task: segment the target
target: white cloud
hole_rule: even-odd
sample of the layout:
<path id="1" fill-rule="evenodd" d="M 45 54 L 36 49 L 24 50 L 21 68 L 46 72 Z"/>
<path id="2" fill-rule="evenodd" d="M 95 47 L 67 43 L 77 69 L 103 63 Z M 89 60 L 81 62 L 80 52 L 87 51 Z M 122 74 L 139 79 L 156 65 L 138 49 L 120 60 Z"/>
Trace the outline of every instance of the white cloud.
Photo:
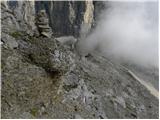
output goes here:
<path id="1" fill-rule="evenodd" d="M 98 47 L 100 48 L 101 52 L 102 52 L 106 55 L 122 61 L 129 61 L 137 64 L 146 66 L 150 65 L 156 67 L 158 67 L 158 7 L 157 2 L 107 2 L 107 5 L 110 6 L 109 8 L 104 11 L 103 12 L 96 28 L 86 39 L 83 43 L 83 49 L 88 50 L 86 51 L 91 51 Z"/>

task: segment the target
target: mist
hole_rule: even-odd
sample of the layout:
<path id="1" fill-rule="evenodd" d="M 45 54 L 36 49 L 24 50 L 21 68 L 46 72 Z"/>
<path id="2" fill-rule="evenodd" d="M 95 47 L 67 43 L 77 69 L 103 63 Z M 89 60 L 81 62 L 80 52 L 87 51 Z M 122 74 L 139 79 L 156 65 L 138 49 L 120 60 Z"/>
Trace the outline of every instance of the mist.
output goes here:
<path id="1" fill-rule="evenodd" d="M 102 13 L 99 18 L 98 24 L 97 25 L 93 32 L 88 35 L 84 41 L 83 39 L 83 45 L 82 45 L 84 50 L 89 51 L 97 50 L 107 57 L 123 62 L 129 62 L 137 64 L 143 66 L 152 66 L 158 68 L 158 1 L 148 2 L 117 2 L 110 1 L 106 2 L 106 9 Z"/>

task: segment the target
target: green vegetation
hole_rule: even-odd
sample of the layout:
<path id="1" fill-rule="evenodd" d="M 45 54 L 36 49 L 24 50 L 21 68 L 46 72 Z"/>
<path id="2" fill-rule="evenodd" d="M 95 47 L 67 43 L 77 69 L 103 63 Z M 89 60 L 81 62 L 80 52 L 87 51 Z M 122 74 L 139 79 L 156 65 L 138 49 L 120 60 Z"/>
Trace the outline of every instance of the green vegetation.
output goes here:
<path id="1" fill-rule="evenodd" d="M 37 116 L 38 110 L 37 108 L 32 108 L 30 111 L 30 112 L 35 118 L 36 114 Z"/>
<path id="2" fill-rule="evenodd" d="M 9 34 L 15 38 L 21 37 L 22 35 L 22 33 L 18 31 L 16 31 Z"/>

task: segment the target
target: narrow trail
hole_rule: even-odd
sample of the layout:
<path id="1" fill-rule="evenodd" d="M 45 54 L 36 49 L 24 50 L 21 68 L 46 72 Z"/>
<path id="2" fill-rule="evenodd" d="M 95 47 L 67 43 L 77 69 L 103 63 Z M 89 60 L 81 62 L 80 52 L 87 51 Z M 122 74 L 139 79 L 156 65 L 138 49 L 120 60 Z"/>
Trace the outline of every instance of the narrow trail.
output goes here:
<path id="1" fill-rule="evenodd" d="M 159 98 L 159 92 L 154 88 L 152 84 L 148 83 L 141 79 L 132 72 L 133 71 L 128 70 L 127 71 L 132 77 L 138 81 L 148 89 L 152 95 L 154 95 L 158 100 Z"/>
<path id="2" fill-rule="evenodd" d="M 142 79 L 141 79 L 134 73 L 130 70 L 124 66 L 120 64 L 117 65 L 121 66 L 124 70 L 126 72 L 132 77 L 136 80 L 138 81 L 149 90 L 150 93 L 158 99 L 159 99 L 159 91 L 150 83 L 146 82 Z M 102 54 L 101 57 L 105 57 L 103 58 L 107 59 L 107 61 L 110 65 L 114 66 L 114 63 L 113 63 L 108 59 L 104 56 Z"/>
<path id="3" fill-rule="evenodd" d="M 156 97 L 158 100 L 159 98 L 159 91 L 150 83 L 146 82 L 142 79 L 141 79 L 135 74 L 130 70 L 124 66 L 123 65 L 119 65 L 122 66 L 124 68 L 126 72 L 134 78 L 134 79 L 138 81 L 148 89 L 152 95 Z"/>

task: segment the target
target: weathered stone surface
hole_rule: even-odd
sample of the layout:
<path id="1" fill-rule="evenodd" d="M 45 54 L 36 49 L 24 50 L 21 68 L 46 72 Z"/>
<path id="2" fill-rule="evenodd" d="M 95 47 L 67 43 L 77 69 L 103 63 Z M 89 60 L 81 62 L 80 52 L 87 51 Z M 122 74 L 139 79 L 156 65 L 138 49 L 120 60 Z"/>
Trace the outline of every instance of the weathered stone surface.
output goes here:
<path id="1" fill-rule="evenodd" d="M 1 5 L 2 13 L 3 13 L 2 16 L 2 31 L 6 32 L 10 32 L 15 30 L 15 31 L 19 30 L 20 31 L 27 31 L 28 34 L 33 35 L 34 32 L 38 32 L 36 31 L 35 20 L 35 8 L 34 1 L 30 2 L 31 1 L 2 1 L 1 3 L 2 7 Z"/>
<path id="2" fill-rule="evenodd" d="M 45 10 L 40 10 L 40 11 L 37 15 L 36 21 L 37 20 L 36 24 L 41 35 L 47 37 L 47 38 L 51 38 L 52 34 L 52 31 L 50 27 L 49 28 L 49 23 L 47 18 L 47 14 L 46 14 Z"/>
<path id="3" fill-rule="evenodd" d="M 47 25 L 40 25 L 37 27 L 44 29 L 48 29 L 51 28 Z"/>
<path id="4" fill-rule="evenodd" d="M 2 45 L 10 49 L 14 49 L 18 47 L 18 43 L 16 42 L 15 38 L 7 34 L 3 33 L 1 35 L 1 40 L 2 40 L 4 44 Z"/>
<path id="5" fill-rule="evenodd" d="M 10 32 L 11 30 L 15 30 L 16 28 L 16 30 L 20 29 L 20 27 L 14 15 L 13 11 L 11 11 L 8 7 L 7 2 L 1 2 L 1 11 L 2 15 L 1 16 L 1 21 L 2 19 L 1 24 L 2 25 L 1 28 L 3 29 L 0 29 L 4 32 Z"/>
<path id="6" fill-rule="evenodd" d="M 83 23 L 87 23 L 90 27 L 90 29 L 92 25 L 94 20 L 93 15 L 94 17 L 94 9 L 93 2 L 91 1 L 60 1 L 62 2 L 54 1 L 48 1 L 50 2 L 42 1 L 36 1 L 35 4 L 36 9 L 37 13 L 42 9 L 45 9 L 49 17 L 49 22 L 54 34 L 54 36 L 58 37 L 61 36 L 65 36 L 72 35 L 78 37 L 81 24 Z"/>
<path id="7" fill-rule="evenodd" d="M 17 21 L 20 21 L 20 25 L 24 26 L 23 27 L 23 29 L 25 28 L 27 28 L 23 25 L 27 23 L 28 26 L 32 28 L 30 29 L 34 29 L 36 28 L 35 23 L 35 9 L 36 9 L 36 13 L 39 13 L 40 11 L 45 9 L 46 12 L 48 16 L 48 19 L 47 17 L 43 17 L 41 18 L 38 24 L 45 24 L 49 22 L 50 25 L 55 36 L 70 35 L 79 36 L 79 31 L 81 27 L 82 24 L 85 23 L 89 25 L 91 30 L 92 26 L 97 22 L 94 20 L 97 20 L 97 16 L 100 14 L 100 10 L 104 7 L 104 3 L 103 2 L 93 1 L 68 1 L 70 2 L 64 1 L 59 2 L 57 1 L 39 1 L 27 2 L 29 1 L 24 2 L 18 1 L 19 2 L 13 1 L 8 1 L 5 5 L 9 7 L 7 8 L 12 8 L 13 12 L 14 11 Z M 42 22 L 40 22 L 40 21 L 44 21 Z"/>
<path id="8" fill-rule="evenodd" d="M 52 34 L 51 32 L 47 32 L 43 31 L 45 32 L 41 32 L 41 36 L 42 35 L 48 38 L 51 38 Z"/>

